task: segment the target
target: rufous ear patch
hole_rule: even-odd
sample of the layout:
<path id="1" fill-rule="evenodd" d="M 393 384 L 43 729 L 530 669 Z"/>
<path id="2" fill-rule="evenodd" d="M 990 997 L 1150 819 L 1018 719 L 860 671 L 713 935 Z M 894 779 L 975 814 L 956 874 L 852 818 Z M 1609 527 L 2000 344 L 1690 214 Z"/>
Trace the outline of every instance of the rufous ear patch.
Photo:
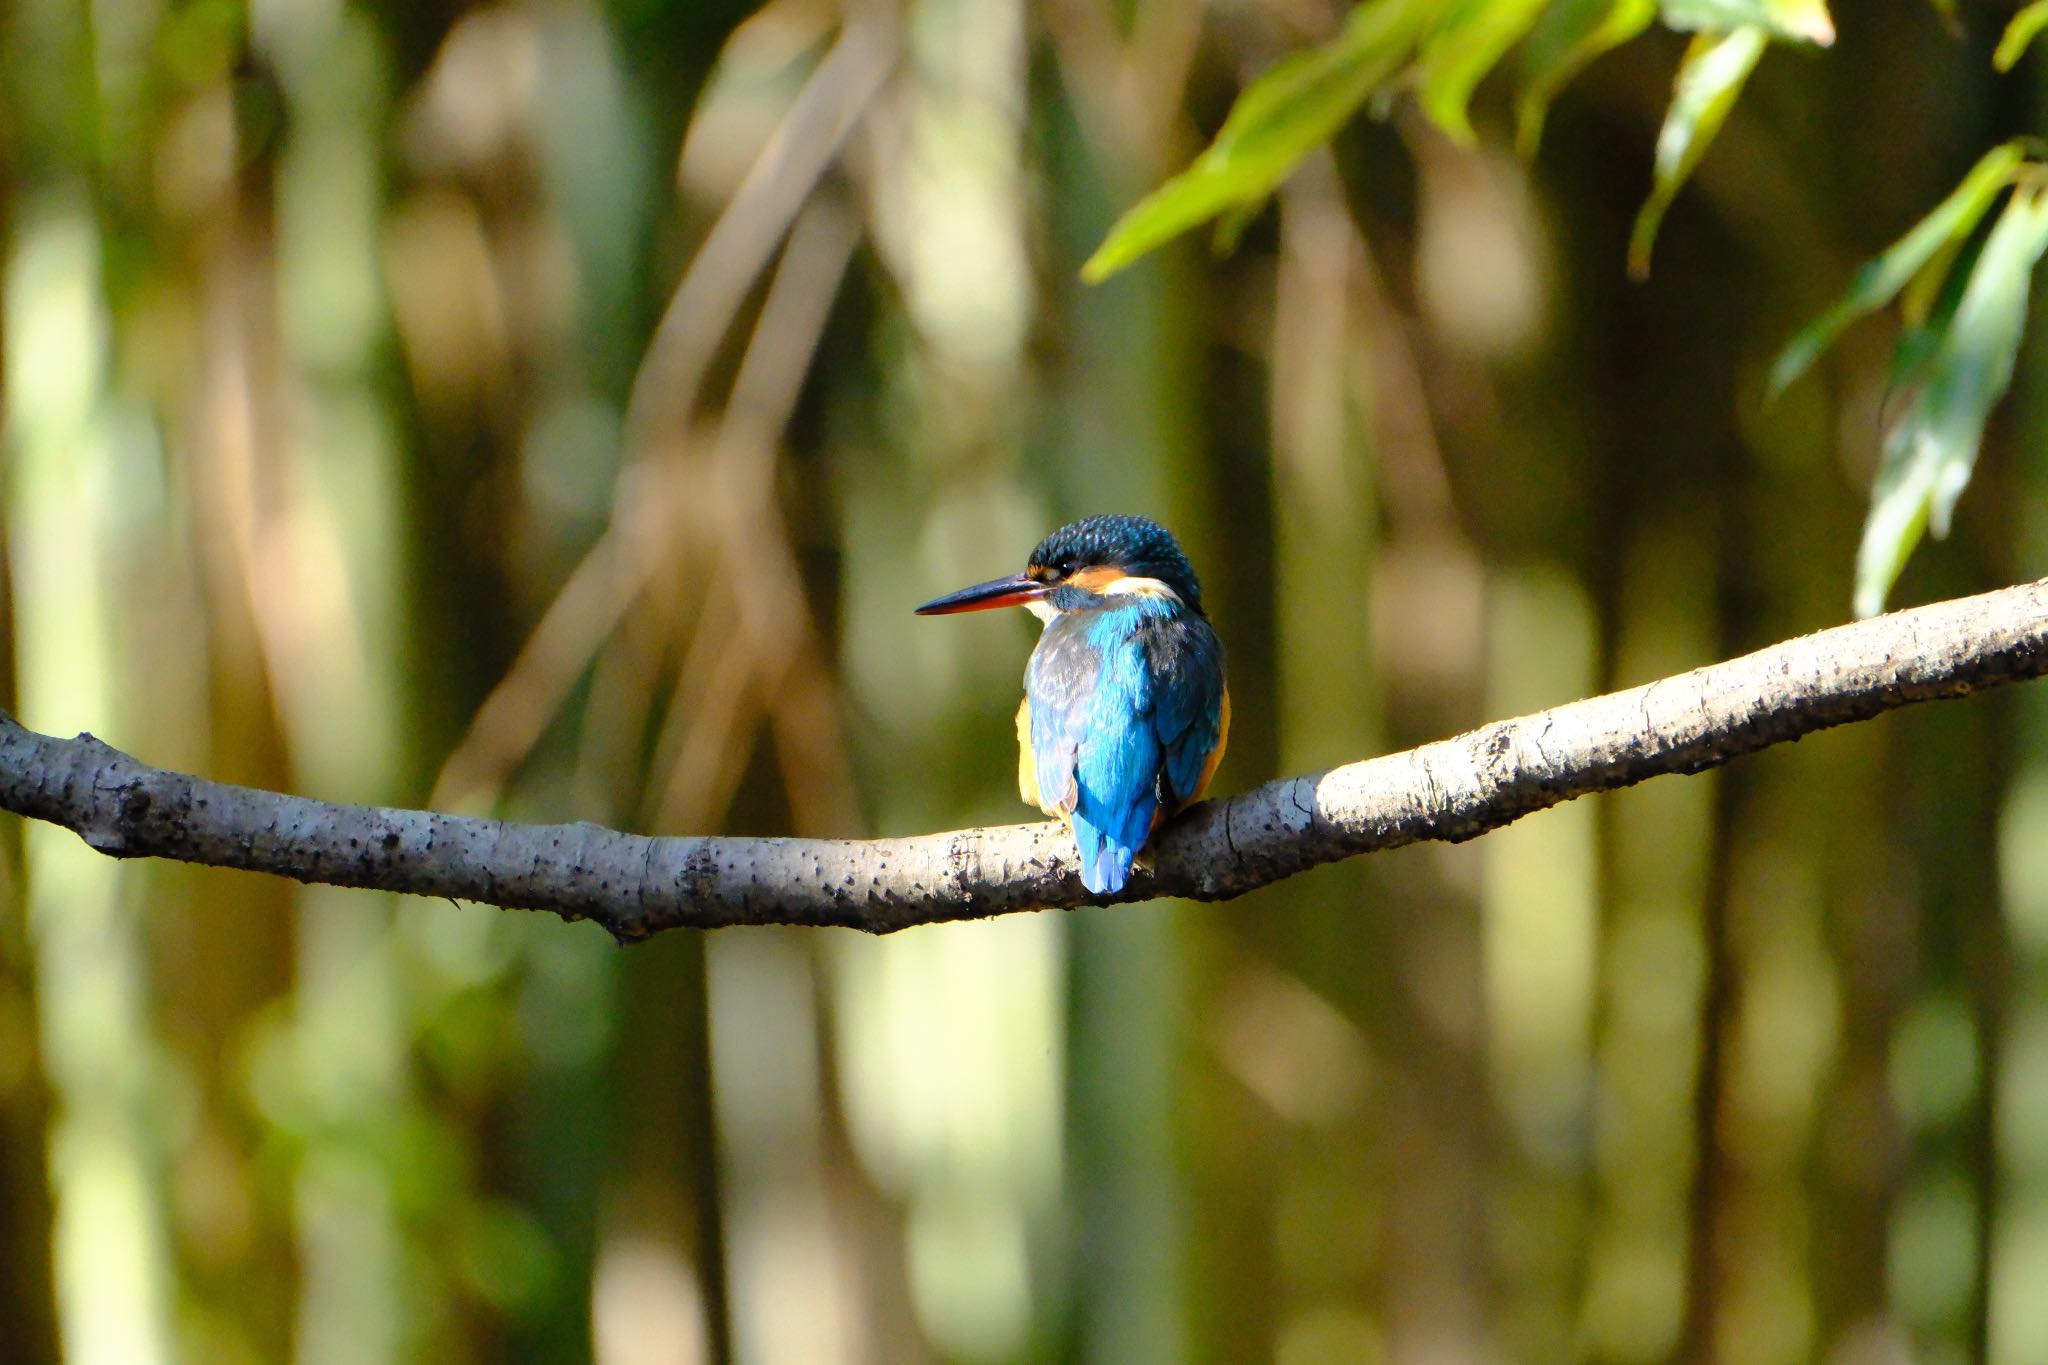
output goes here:
<path id="1" fill-rule="evenodd" d="M 1093 566 L 1076 571 L 1065 580 L 1067 584 L 1089 591 L 1100 593 L 1107 589 L 1109 585 L 1127 576 L 1122 569 L 1112 566 Z"/>

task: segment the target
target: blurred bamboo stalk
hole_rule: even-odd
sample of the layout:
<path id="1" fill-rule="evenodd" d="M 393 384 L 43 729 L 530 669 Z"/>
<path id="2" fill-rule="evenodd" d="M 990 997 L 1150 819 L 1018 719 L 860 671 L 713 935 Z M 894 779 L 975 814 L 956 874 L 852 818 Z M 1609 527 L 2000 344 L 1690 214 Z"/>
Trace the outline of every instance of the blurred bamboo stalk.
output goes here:
<path id="1" fill-rule="evenodd" d="M 170 1254 L 162 1131 L 152 1117 L 152 1092 L 165 1081 L 145 1002 L 146 959 L 138 925 L 124 912 L 134 873 L 81 858 L 77 845 L 32 829 L 24 846 L 30 940 L 34 948 L 42 1058 L 54 1099 L 49 1154 L 54 1211 L 52 1238 L 60 1340 L 67 1358 L 93 1365 L 175 1360 L 172 1318 L 175 1277 Z M 137 459 L 132 423 L 123 431 L 107 388 L 108 317 L 97 282 L 102 242 L 79 188 L 51 187 L 20 207 L 6 255 L 6 332 L 13 341 L 5 391 L 17 683 L 24 712 L 57 724 L 122 722 L 116 680 L 120 606 L 112 553 L 116 505 L 107 496 L 124 461 Z"/>

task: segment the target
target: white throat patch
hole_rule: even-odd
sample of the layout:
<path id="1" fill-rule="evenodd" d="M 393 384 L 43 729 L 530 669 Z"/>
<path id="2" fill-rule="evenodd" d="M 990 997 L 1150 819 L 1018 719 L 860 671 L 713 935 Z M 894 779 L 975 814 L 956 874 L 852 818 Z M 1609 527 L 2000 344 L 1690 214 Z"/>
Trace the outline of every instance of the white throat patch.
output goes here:
<path id="1" fill-rule="evenodd" d="M 1167 598 L 1177 604 L 1182 604 L 1182 599 L 1172 588 L 1160 580 L 1148 577 L 1130 577 L 1126 576 L 1112 581 L 1098 590 L 1105 595 L 1131 595 Z"/>

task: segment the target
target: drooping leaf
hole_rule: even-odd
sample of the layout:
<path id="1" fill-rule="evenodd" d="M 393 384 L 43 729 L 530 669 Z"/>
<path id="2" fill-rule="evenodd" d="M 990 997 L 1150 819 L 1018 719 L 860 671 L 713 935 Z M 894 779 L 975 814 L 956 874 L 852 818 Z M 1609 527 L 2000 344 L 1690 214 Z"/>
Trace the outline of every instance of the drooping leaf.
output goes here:
<path id="1" fill-rule="evenodd" d="M 1248 201 L 1233 205 L 1217 217 L 1212 237 L 1212 251 L 1220 258 L 1234 253 L 1244 234 L 1256 219 L 1263 205 L 1262 201 Z"/>
<path id="2" fill-rule="evenodd" d="M 1327 140 L 1408 61 L 1440 5 L 1433 0 L 1373 0 L 1351 11 L 1341 35 L 1327 44 L 1287 57 L 1242 91 L 1212 144 L 1190 166 L 1123 214 L 1081 270 L 1083 280 L 1097 283 L 1163 243 L 1229 209 L 1261 204 L 1306 153 Z"/>
<path id="3" fill-rule="evenodd" d="M 1975 234 L 1959 239 L 1954 263 L 1958 268 L 1944 274 L 1919 315 L 1909 318 L 1896 344 L 1886 388 L 1886 404 L 1888 412 L 1896 399 L 1912 400 L 1927 373 L 1929 365 L 1940 350 L 1969 283 L 1984 244 L 1983 235 Z M 1925 267 L 1921 275 L 1914 277 L 1917 285 L 1930 271 Z"/>
<path id="4" fill-rule="evenodd" d="M 1498 64 L 1509 48 L 1528 33 L 1538 19 L 1548 0 L 1470 0 L 1446 14 L 1423 44 L 1415 73 L 1420 102 L 1426 115 L 1451 138 L 1468 146 L 1476 139 L 1467 108 L 1477 83 Z"/>
<path id="5" fill-rule="evenodd" d="M 2010 386 L 2024 330 L 2033 272 L 2048 249 L 2048 188 L 2029 188 L 2011 202 L 1983 244 L 1940 346 L 1930 360 L 1926 382 L 1931 430 L 1943 450 L 1953 452 L 1936 483 L 1928 524 L 1936 537 L 1946 537 L 1956 501 L 1969 480 L 1989 411 Z"/>
<path id="6" fill-rule="evenodd" d="M 1522 48 L 1525 85 L 1516 103 L 1517 149 L 1523 157 L 1532 157 L 1540 141 L 1548 109 L 1558 93 L 1596 58 L 1643 32 L 1657 16 L 1657 0 L 1561 0 L 1546 11 Z"/>
<path id="7" fill-rule="evenodd" d="M 1719 130 L 1768 41 L 1763 28 L 1751 26 L 1718 36 L 1703 34 L 1691 42 L 1676 79 L 1673 97 L 1658 137 L 1652 190 L 1635 221 L 1629 244 L 1629 274 L 1639 280 L 1648 276 L 1655 237 L 1666 211 Z"/>
<path id="8" fill-rule="evenodd" d="M 1840 298 L 1792 338 L 1771 368 L 1769 387 L 1772 395 L 1783 391 L 1855 320 L 1891 302 L 1903 289 L 1915 290 L 1912 323 L 1924 318 L 1928 302 L 1937 294 L 1954 251 L 1966 240 L 1997 195 L 2009 185 L 2024 156 L 2023 144 L 2017 140 L 2004 143 L 1982 157 L 1953 192 L 1894 244 L 1861 266 Z M 1921 274 L 1931 266 L 1943 267 L 1938 273 Z"/>
<path id="9" fill-rule="evenodd" d="M 1911 450 L 1910 423 L 1924 420 L 1925 383 L 1935 357 L 1941 352 L 1983 245 L 1981 238 L 1967 240 L 1968 261 L 1944 283 L 1924 320 L 1905 329 L 1896 345 L 1887 392 L 1886 438 L 1858 551 L 1853 611 L 1866 617 L 1882 611 L 1884 598 L 1926 530 L 1932 466 L 1916 470 L 1907 457 Z"/>
<path id="10" fill-rule="evenodd" d="M 2023 330 L 2032 274 L 2048 245 L 2048 189 L 2027 187 L 2016 190 L 1985 240 L 1971 268 L 1952 316 L 1941 320 L 1938 338 L 1922 360 L 1902 353 L 1901 362 L 1915 368 L 1908 403 L 1888 432 L 1857 561 L 1854 609 L 1862 616 L 1877 614 L 1910 553 L 1926 531 L 1945 536 L 1956 501 L 1971 476 L 1989 411 L 2009 387 Z"/>
<path id="11" fill-rule="evenodd" d="M 2035 0 L 2019 10 L 2009 22 L 1994 53 L 1993 62 L 1995 68 L 2002 72 L 2011 70 L 2034 39 L 2044 28 L 2048 28 L 2048 0 Z"/>
<path id="12" fill-rule="evenodd" d="M 1982 245 L 1974 230 L 1964 230 L 1943 243 L 1920 269 L 1916 271 L 1899 296 L 1898 310 L 1902 324 L 1909 329 L 1922 329 L 1949 304 L 1949 296 L 1959 290 L 1961 284 L 1954 278 L 1958 261 L 1962 259 L 1964 280 L 1976 254 L 1974 248 Z"/>
<path id="13" fill-rule="evenodd" d="M 1725 33 L 1740 27 L 1758 27 L 1775 37 L 1805 41 L 1824 47 L 1832 44 L 1836 33 L 1825 0 L 1661 0 L 1660 9 L 1664 25 L 1677 30 L 1707 33 Z"/>

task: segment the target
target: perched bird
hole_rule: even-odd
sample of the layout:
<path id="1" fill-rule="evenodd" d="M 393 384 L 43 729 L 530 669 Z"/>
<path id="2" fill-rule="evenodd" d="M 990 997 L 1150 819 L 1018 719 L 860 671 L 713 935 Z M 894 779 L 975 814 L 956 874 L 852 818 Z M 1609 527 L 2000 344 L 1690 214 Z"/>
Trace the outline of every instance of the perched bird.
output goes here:
<path id="1" fill-rule="evenodd" d="M 1138 854 L 1160 822 L 1202 798 L 1224 750 L 1230 716 L 1222 647 L 1205 614 L 1195 573 L 1173 535 L 1150 519 L 1123 515 L 1091 517 L 1056 530 L 1032 552 L 1025 572 L 963 589 L 916 608 L 918 615 L 938 615 L 1022 604 L 1045 624 L 1024 676 L 1024 699 L 1017 714 L 1020 789 L 1025 801 L 1067 822 L 1075 835 L 1083 883 L 1096 894 L 1122 891 Z"/>

